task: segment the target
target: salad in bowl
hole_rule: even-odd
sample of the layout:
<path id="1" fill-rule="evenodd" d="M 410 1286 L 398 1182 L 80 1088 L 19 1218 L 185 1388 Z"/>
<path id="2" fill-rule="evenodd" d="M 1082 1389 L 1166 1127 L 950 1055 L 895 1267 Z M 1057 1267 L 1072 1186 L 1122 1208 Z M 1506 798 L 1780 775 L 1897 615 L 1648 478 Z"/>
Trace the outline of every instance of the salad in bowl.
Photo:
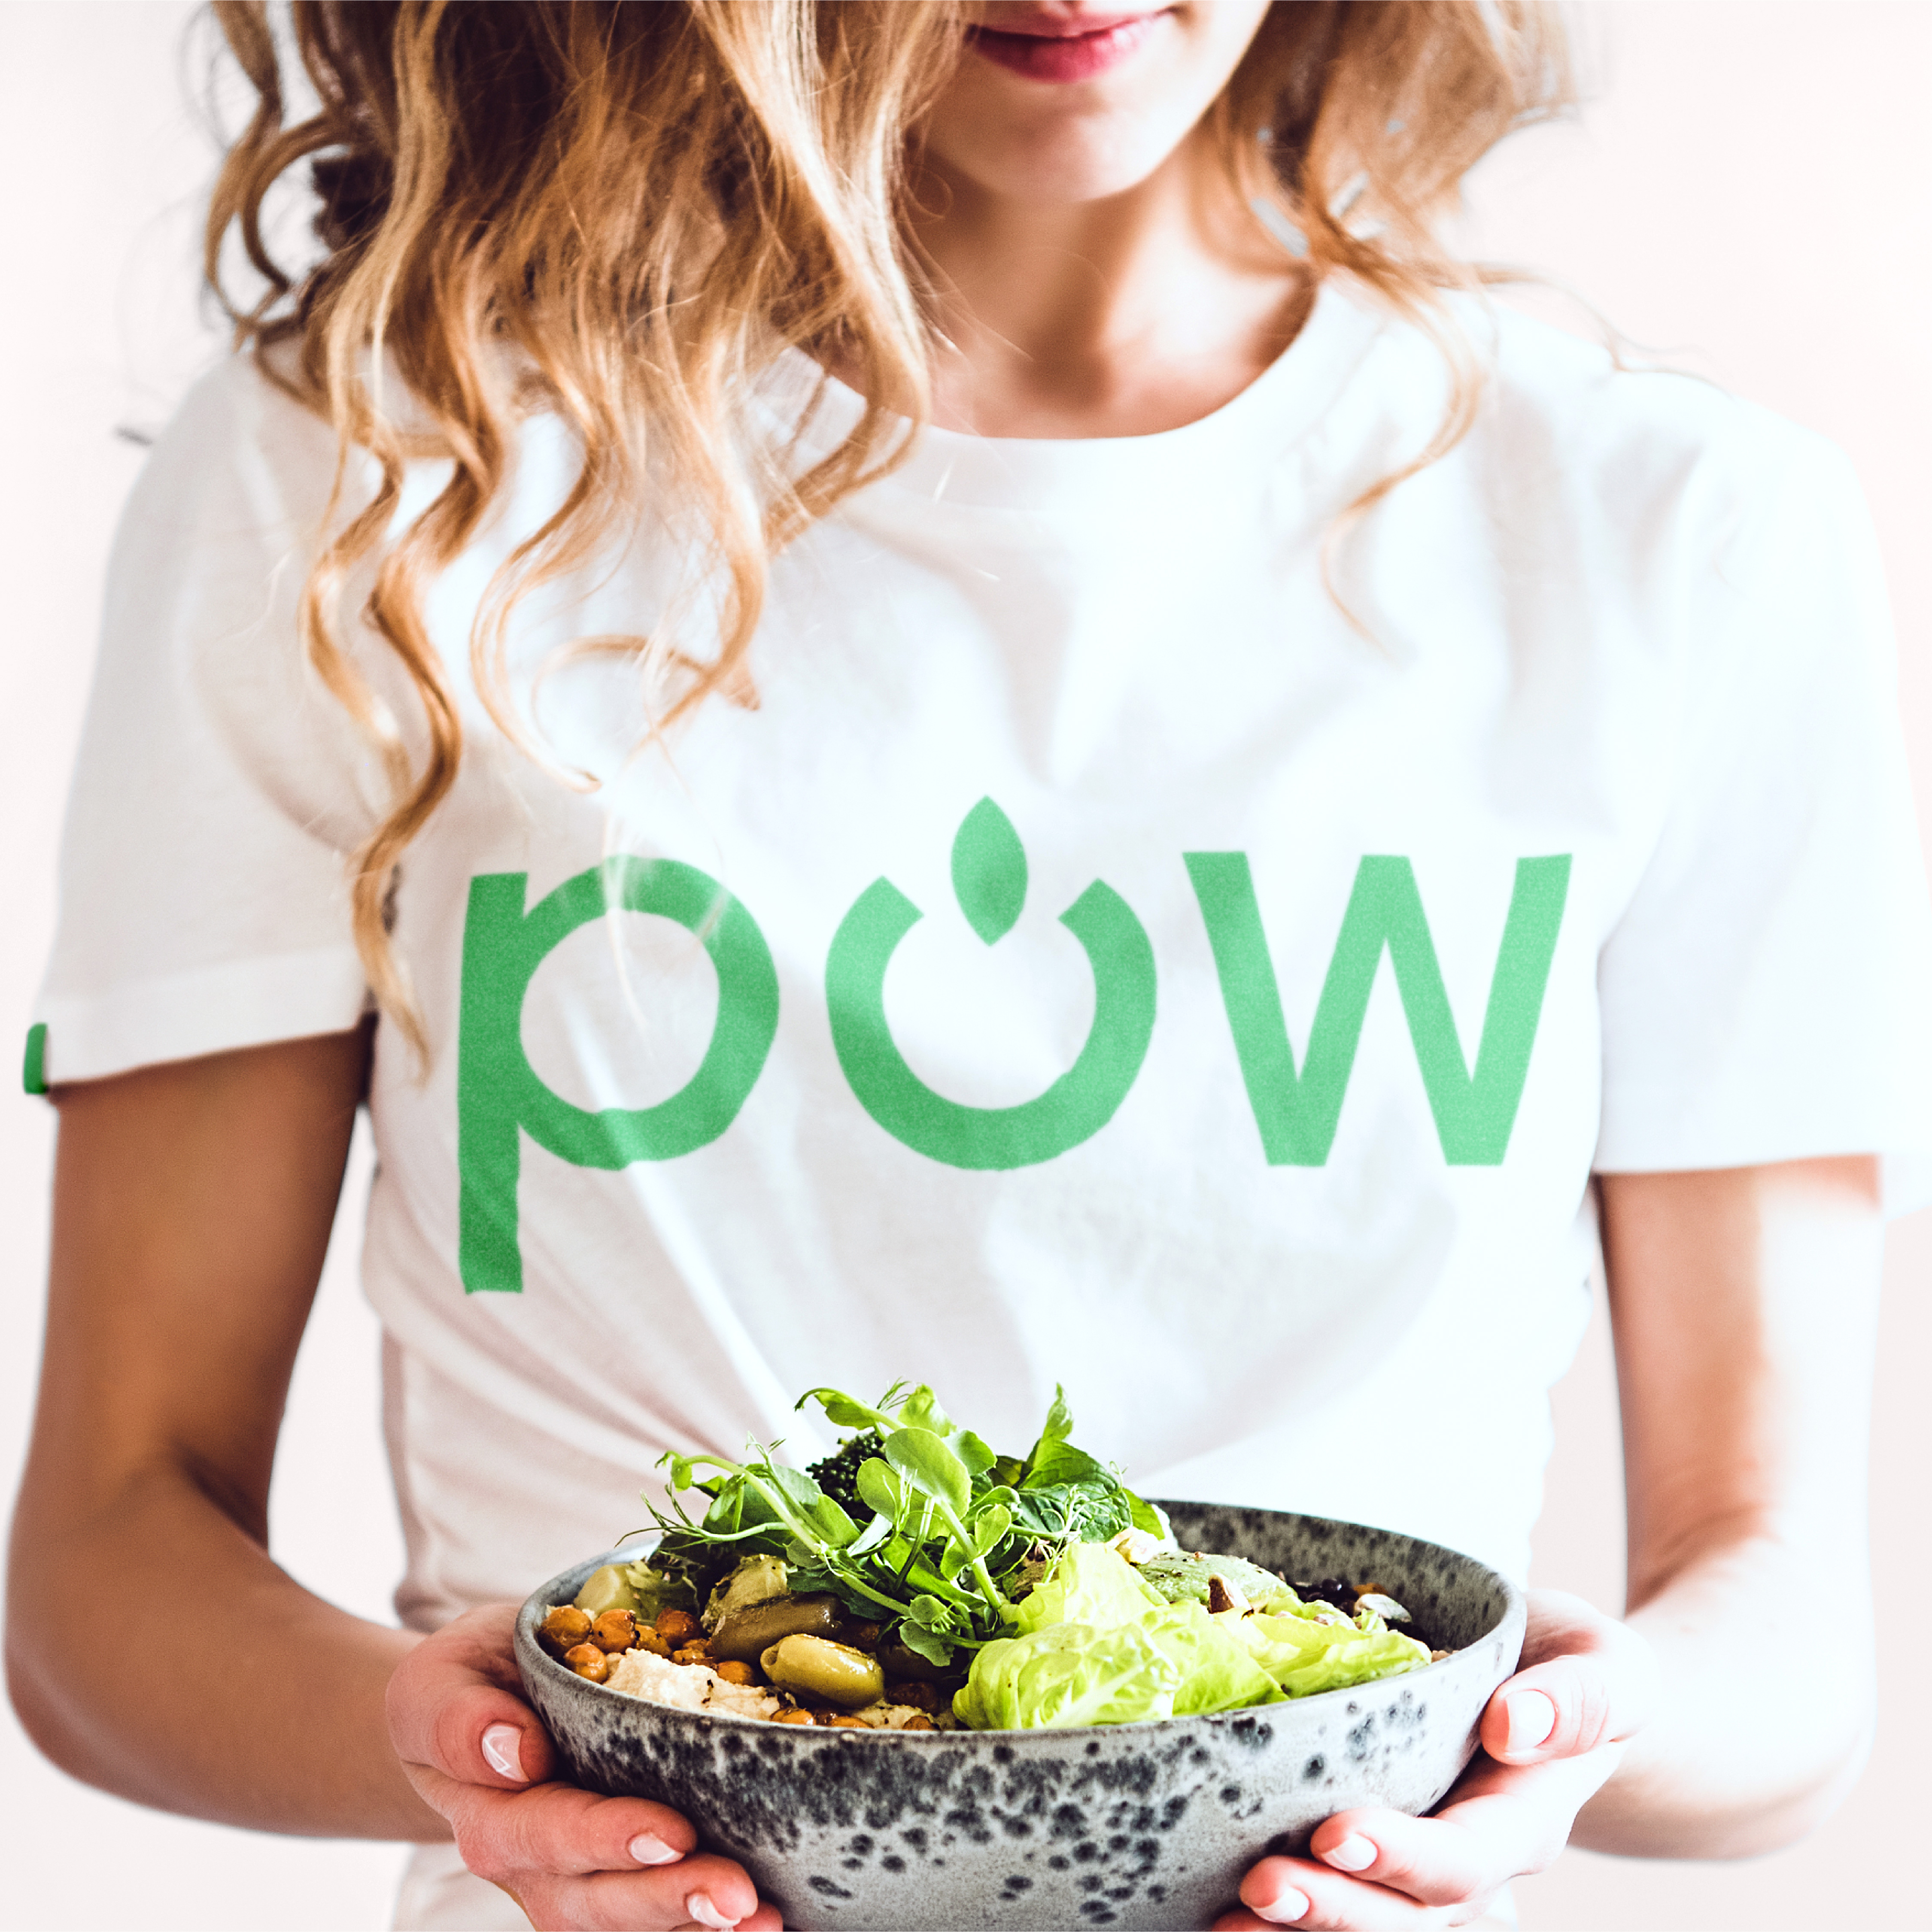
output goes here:
<path id="1" fill-rule="evenodd" d="M 542 1648 L 579 1676 L 618 1694 L 684 1708 L 789 1725 L 904 1732 L 1021 1730 L 1131 1724 L 1261 1707 L 1420 1670 L 1440 1658 L 1406 1609 L 1375 1577 L 1294 1581 L 1236 1553 L 1182 1549 L 1164 1510 L 1129 1490 L 1117 1472 L 1075 1446 L 1063 1390 L 1023 1456 L 1000 1453 L 946 1414 L 929 1385 L 897 1386 L 873 1405 L 828 1388 L 801 1396 L 847 1433 L 835 1454 L 801 1471 L 775 1460 L 776 1445 L 751 1444 L 742 1462 L 708 1455 L 668 1456 L 671 1507 L 653 1510 L 657 1544 L 648 1557 L 600 1564 L 569 1602 L 548 1605 L 536 1633 Z"/>

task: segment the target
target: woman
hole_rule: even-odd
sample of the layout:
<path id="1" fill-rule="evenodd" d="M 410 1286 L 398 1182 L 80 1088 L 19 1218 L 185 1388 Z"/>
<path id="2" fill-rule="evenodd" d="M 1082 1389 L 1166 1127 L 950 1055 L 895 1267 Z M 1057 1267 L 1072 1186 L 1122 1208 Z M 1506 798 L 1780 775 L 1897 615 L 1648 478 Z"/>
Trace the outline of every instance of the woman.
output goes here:
<path id="1" fill-rule="evenodd" d="M 1532 9 L 1222 4 L 1210 8 L 319 8 L 298 13 L 322 116 L 284 135 L 271 45 L 243 9 L 229 28 L 269 106 L 231 160 L 215 214 L 253 239 L 269 182 L 318 149 L 326 258 L 183 412 L 129 514 L 69 841 L 66 910 L 33 1054 L 62 1112 L 50 1354 L 17 1535 L 17 1604 L 73 1595 L 110 1532 L 179 1670 L 133 1712 L 26 1618 L 9 1631 L 23 1717 L 69 1770 L 141 1800 L 275 1828 L 441 1839 L 544 1925 L 777 1923 L 675 1814 L 563 1786 L 506 1663 L 505 1596 L 602 1544 L 660 1450 L 789 1433 L 791 1390 L 942 1369 L 955 1407 L 1014 1437 L 1063 1378 L 1092 1440 L 1156 1492 L 1288 1504 L 1409 1528 L 1522 1570 L 1546 1423 L 1599 1217 L 1617 1315 L 1633 1550 L 1627 1622 L 1543 1600 L 1529 1658 L 1485 1718 L 1486 1756 L 1435 1819 L 1354 1812 L 1249 1875 L 1224 1925 L 1473 1923 L 1570 1832 L 1606 1849 L 1715 1857 L 1796 1835 L 1854 1773 L 1872 1702 L 1855 1645 L 1823 1659 L 1801 1723 L 1759 1708 L 1821 1574 L 1863 1615 L 1859 1413 L 1876 1276 L 1880 1163 L 1924 1153 L 1924 924 L 1862 512 L 1833 454 L 1740 404 L 1484 314 L 1425 224 L 1493 138 L 1560 98 L 1552 32 Z M 365 1090 L 381 1154 L 365 1272 L 387 1328 L 392 1442 L 412 1553 L 398 1634 L 333 1612 L 269 1563 L 262 1523 L 278 1408 Z M 438 1849 L 420 1862 L 403 1922 L 479 1924 L 508 1910 Z M 840 941 L 881 880 L 926 916 L 867 970 Z M 536 910 L 611 855 L 616 902 L 657 918 L 545 926 Z M 1006 853 L 1004 928 L 948 862 L 973 825 Z M 1103 1000 L 1152 1012 L 1098 1076 L 1072 1081 Z M 698 959 L 723 887 L 771 974 Z M 1108 939 L 1059 922 L 1098 881 L 1123 909 Z M 877 1076 L 888 1046 L 930 1104 Z"/>

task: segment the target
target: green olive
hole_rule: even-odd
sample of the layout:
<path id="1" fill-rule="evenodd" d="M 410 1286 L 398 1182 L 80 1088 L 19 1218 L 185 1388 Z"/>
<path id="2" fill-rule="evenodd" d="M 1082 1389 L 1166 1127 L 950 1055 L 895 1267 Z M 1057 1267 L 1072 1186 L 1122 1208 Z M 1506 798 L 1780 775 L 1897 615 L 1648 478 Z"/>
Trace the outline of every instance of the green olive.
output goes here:
<path id="1" fill-rule="evenodd" d="M 623 1609 L 635 1614 L 641 1610 L 639 1596 L 625 1579 L 620 1565 L 605 1565 L 592 1572 L 575 1598 L 575 1606 L 593 1619 L 608 1610 Z"/>
<path id="2" fill-rule="evenodd" d="M 754 1662 L 781 1639 L 799 1634 L 832 1639 L 840 1632 L 845 1621 L 839 1600 L 829 1595 L 812 1594 L 786 1598 L 736 1610 L 719 1623 L 711 1641 L 713 1658 Z"/>
<path id="3" fill-rule="evenodd" d="M 760 1661 L 767 1678 L 781 1688 L 809 1694 L 851 1710 L 879 1701 L 884 1693 L 885 1675 L 876 1659 L 852 1648 L 807 1634 L 787 1636 L 763 1652 Z"/>

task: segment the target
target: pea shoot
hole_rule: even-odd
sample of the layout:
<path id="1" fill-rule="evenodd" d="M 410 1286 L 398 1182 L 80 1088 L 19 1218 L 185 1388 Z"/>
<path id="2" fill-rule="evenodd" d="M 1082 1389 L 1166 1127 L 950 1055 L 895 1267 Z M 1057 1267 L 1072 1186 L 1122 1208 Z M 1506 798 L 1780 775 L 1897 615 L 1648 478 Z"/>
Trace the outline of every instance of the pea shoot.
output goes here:
<path id="1" fill-rule="evenodd" d="M 872 1405 L 828 1387 L 808 1390 L 797 1406 L 816 1403 L 834 1426 L 858 1432 L 809 1473 L 775 1461 L 780 1444 L 750 1443 L 743 1462 L 708 1455 L 667 1454 L 671 1511 L 651 1508 L 662 1540 L 651 1564 L 703 1594 L 737 1559 L 764 1553 L 783 1560 L 793 1593 L 827 1592 L 932 1664 L 941 1666 L 1007 1633 L 1017 1617 L 1014 1600 L 1071 1544 L 1107 1541 L 1133 1528 L 1164 1539 L 1168 1528 L 1160 1512 L 1125 1488 L 1116 1471 L 1071 1444 L 1072 1418 L 1059 1388 L 1031 1451 L 1023 1459 L 1002 1455 L 946 1414 L 929 1385 L 898 1384 Z M 683 1498 L 688 1492 L 707 1499 L 695 1516 Z"/>

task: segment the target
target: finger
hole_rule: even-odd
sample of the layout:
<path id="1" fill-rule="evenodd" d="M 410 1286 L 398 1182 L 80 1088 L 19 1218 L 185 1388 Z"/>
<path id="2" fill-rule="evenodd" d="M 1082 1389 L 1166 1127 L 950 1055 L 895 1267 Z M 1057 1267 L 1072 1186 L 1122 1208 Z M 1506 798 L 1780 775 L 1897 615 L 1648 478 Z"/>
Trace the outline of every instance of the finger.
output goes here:
<path id="1" fill-rule="evenodd" d="M 539 1719 L 514 1687 L 518 1683 L 511 1644 L 516 1608 L 500 1604 L 468 1613 L 416 1645 L 391 1676 L 385 1697 L 391 1742 L 404 1766 L 427 1766 L 459 1782 L 506 1790 L 541 1783 L 554 1774 L 555 1751 Z"/>
<path id="2" fill-rule="evenodd" d="M 1215 1921 L 1212 1932 L 1252 1932 L 1252 1928 L 1271 1924 L 1299 1923 L 1305 1919 L 1311 1904 L 1306 1886 L 1300 1882 L 1303 1862 L 1279 1856 L 1263 1858 L 1245 1875 L 1238 1892 L 1242 1909 L 1226 1912 Z"/>
<path id="3" fill-rule="evenodd" d="M 1363 1808 L 1339 1814 L 1318 1826 L 1311 1840 L 1310 1856 L 1335 1870 L 1403 1894 L 1425 1906 L 1465 1906 L 1485 1903 L 1513 1879 L 1547 1868 L 1565 1844 L 1576 1814 L 1613 1772 L 1623 1748 L 1612 1744 L 1591 1755 L 1521 1768 L 1495 1768 L 1475 1792 L 1429 1818 L 1418 1818 L 1383 1808 Z"/>
<path id="4" fill-rule="evenodd" d="M 777 1907 L 762 1902 L 749 1918 L 738 1922 L 737 1932 L 783 1932 L 783 1920 Z M 697 1918 L 692 1922 L 698 1925 L 708 1925 L 709 1921 Z M 717 1928 L 711 1928 L 711 1932 L 717 1932 Z"/>
<path id="5" fill-rule="evenodd" d="M 777 1909 L 761 1903 L 741 1869 L 728 1861 L 706 1856 L 664 1870 L 629 1875 L 608 1873 L 584 1876 L 524 1874 L 510 1882 L 509 1888 L 534 1924 L 568 1926 L 590 1932 L 669 1932 L 671 1928 L 704 1928 L 708 1932 L 782 1932 Z"/>
<path id="6" fill-rule="evenodd" d="M 1534 1664 L 1506 1682 L 1493 1695 L 1482 1718 L 1479 1735 L 1484 1750 L 1501 1764 L 1522 1766 L 1589 1754 L 1606 1744 L 1624 1742 L 1639 1730 L 1648 1713 L 1651 1688 L 1648 1646 L 1633 1635 L 1628 1644 L 1608 1640 L 1601 1648 L 1565 1653 Z"/>
<path id="7" fill-rule="evenodd" d="M 1432 1906 L 1463 1905 L 1495 1890 L 1514 1875 L 1515 1829 L 1486 1834 L 1480 1828 L 1483 1820 L 1455 1821 L 1441 1817 L 1423 1821 L 1377 1808 L 1343 1813 L 1323 1822 L 1311 1839 L 1310 1854 L 1335 1870 L 1397 1891 L 1421 1904 Z M 1420 1833 L 1411 1828 L 1426 1821 L 1429 1830 Z"/>
<path id="8" fill-rule="evenodd" d="M 1251 1865 L 1240 1884 L 1240 1906 L 1215 1918 L 1212 1932 L 1255 1932 L 1258 1926 L 1300 1924 L 1308 1916 L 1308 1892 L 1300 1882 L 1300 1862 L 1297 1858 L 1262 1858 L 1259 1864 Z"/>
<path id="9" fill-rule="evenodd" d="M 1292 1925 L 1309 1932 L 1422 1932 L 1445 1923 L 1441 1916 L 1417 1900 L 1371 1882 L 1343 1876 L 1312 1862 L 1278 1857 L 1263 1859 L 1248 1873 L 1239 1887 L 1239 1898 L 1255 1922 L 1265 1926 Z M 1229 1915 L 1230 1929 L 1248 1923 L 1242 1916 Z"/>
<path id="10" fill-rule="evenodd" d="M 684 1817 L 664 1806 L 643 1798 L 602 1796 L 563 1783 L 552 1783 L 520 1792 L 506 1792 L 450 1779 L 425 1766 L 418 1768 L 418 1786 L 428 1802 L 447 1819 L 466 1864 L 479 1875 L 500 1884 L 525 1873 L 584 1875 L 605 1872 L 632 1874 L 687 1861 L 696 1848 L 696 1833 Z M 734 1874 L 734 1896 L 741 1880 L 747 1912 L 755 1902 L 750 1883 L 738 1866 L 711 1859 L 708 1866 Z"/>

